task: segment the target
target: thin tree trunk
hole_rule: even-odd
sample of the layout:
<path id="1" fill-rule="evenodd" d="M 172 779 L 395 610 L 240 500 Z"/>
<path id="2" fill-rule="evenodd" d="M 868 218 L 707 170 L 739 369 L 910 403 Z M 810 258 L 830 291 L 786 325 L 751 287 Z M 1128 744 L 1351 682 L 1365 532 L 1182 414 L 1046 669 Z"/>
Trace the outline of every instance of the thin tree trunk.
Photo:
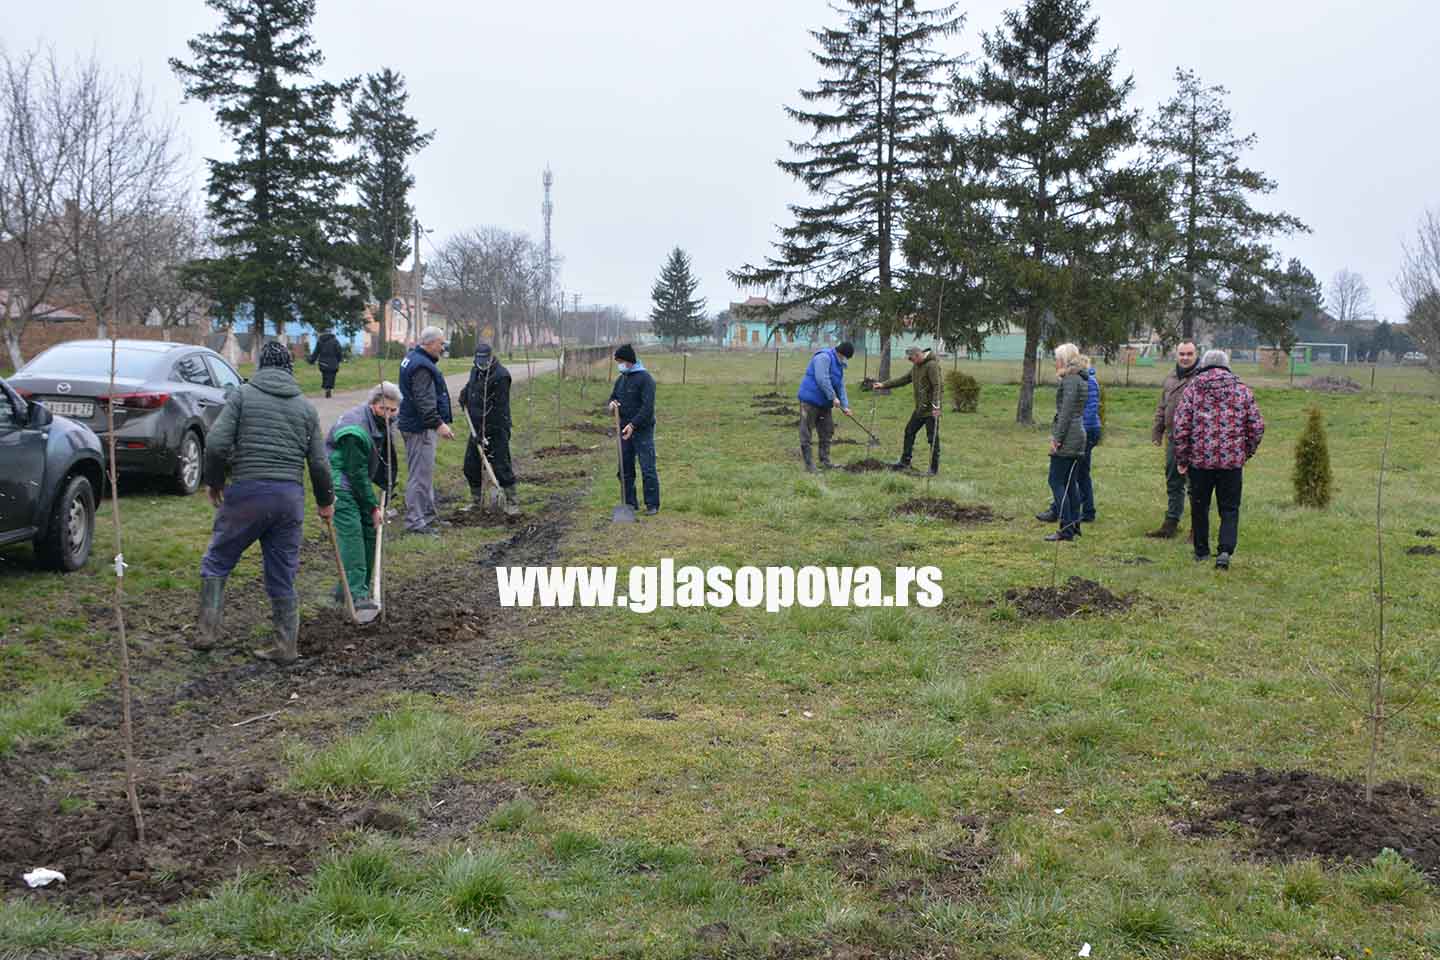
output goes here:
<path id="1" fill-rule="evenodd" d="M 1035 390 L 1037 379 L 1037 364 L 1036 357 L 1040 342 L 1040 315 L 1038 311 L 1033 311 L 1026 324 L 1025 351 L 1022 367 L 1022 375 L 1017 406 L 1017 423 L 1029 425 L 1034 423 L 1033 407 Z"/>
<path id="2" fill-rule="evenodd" d="M 7 328 L 4 335 L 5 344 L 10 358 L 12 368 L 17 371 L 24 363 L 23 353 L 21 348 L 19 332 L 11 328 Z"/>

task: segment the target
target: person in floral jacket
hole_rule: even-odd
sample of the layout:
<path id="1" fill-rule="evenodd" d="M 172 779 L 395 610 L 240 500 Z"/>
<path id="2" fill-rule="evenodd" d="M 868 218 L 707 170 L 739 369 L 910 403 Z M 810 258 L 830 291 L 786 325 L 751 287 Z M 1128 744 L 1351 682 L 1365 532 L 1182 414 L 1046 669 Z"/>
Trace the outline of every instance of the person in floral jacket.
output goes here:
<path id="1" fill-rule="evenodd" d="M 1189 478 L 1195 559 L 1203 562 L 1210 554 L 1209 513 L 1212 491 L 1216 497 L 1220 522 L 1216 569 L 1227 569 L 1237 545 L 1243 466 L 1257 451 L 1266 427 L 1250 388 L 1229 370 L 1229 356 L 1222 350 L 1208 350 L 1202 358 L 1199 369 L 1175 409 L 1173 436 L 1177 469 Z"/>

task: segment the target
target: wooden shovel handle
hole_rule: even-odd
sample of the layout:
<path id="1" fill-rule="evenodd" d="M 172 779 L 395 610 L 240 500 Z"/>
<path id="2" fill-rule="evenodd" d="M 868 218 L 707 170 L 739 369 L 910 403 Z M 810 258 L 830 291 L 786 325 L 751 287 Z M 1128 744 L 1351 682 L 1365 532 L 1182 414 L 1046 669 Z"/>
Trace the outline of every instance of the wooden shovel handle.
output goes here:
<path id="1" fill-rule="evenodd" d="M 355 609 L 351 592 L 348 585 L 348 581 L 338 543 L 338 538 L 330 516 L 323 519 L 331 541 L 340 581 L 344 595 L 346 610 L 351 622 L 358 624 L 358 619 Z"/>

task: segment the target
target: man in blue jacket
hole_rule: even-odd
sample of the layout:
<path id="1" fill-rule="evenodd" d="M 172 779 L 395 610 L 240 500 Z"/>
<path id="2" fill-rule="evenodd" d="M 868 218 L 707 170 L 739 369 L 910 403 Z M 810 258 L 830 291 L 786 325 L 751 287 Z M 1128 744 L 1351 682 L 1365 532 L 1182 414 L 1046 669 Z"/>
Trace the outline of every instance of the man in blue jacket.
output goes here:
<path id="1" fill-rule="evenodd" d="M 433 479 L 438 437 L 453 439 L 451 403 L 446 382 L 436 363 L 444 352 L 444 332 L 437 327 L 427 327 L 422 331 L 418 342 L 402 360 L 398 380 L 401 398 L 397 422 L 406 450 L 407 468 L 405 528 L 409 533 L 438 534 L 439 530 Z"/>
<path id="2" fill-rule="evenodd" d="M 646 515 L 655 515 L 659 511 L 660 495 L 654 438 L 655 416 L 655 381 L 639 360 L 631 344 L 622 344 L 613 353 L 620 373 L 610 395 L 609 408 L 619 411 L 623 487 L 626 504 L 638 508 L 635 486 L 636 460 L 641 474 Z"/>
<path id="3" fill-rule="evenodd" d="M 816 468 L 811 452 L 812 432 L 819 432 L 819 461 L 822 468 L 831 468 L 830 447 L 834 429 L 833 408 L 839 408 L 848 416 L 851 412 L 844 384 L 845 363 L 853 356 L 854 348 L 848 340 L 835 347 L 816 351 L 809 362 L 797 394 L 801 404 L 799 427 L 800 448 L 806 471 L 814 474 Z"/>

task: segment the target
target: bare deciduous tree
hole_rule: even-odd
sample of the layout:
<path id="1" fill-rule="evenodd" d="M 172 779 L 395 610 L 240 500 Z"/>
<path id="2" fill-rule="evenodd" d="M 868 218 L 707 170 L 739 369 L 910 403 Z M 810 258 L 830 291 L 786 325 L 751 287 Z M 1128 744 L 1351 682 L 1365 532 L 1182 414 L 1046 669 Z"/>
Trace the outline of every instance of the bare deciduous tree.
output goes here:
<path id="1" fill-rule="evenodd" d="M 1329 306 L 1339 325 L 1345 325 L 1371 321 L 1374 316 L 1374 305 L 1368 285 L 1362 275 L 1343 267 L 1333 277 L 1329 285 Z"/>
<path id="2" fill-rule="evenodd" d="M 1405 303 L 1408 321 L 1406 331 L 1419 348 L 1428 355 L 1430 370 L 1440 373 L 1440 215 L 1435 211 L 1426 211 L 1420 220 L 1414 239 L 1404 245 L 1401 271 L 1395 282 L 1395 287 Z"/>
<path id="3" fill-rule="evenodd" d="M 497 349 L 504 349 L 522 343 L 534 343 L 545 318 L 543 252 L 527 235 L 494 227 L 482 227 L 458 233 L 446 240 L 432 260 L 430 277 L 435 296 L 449 314 L 467 328 L 479 330 L 491 324 Z"/>

